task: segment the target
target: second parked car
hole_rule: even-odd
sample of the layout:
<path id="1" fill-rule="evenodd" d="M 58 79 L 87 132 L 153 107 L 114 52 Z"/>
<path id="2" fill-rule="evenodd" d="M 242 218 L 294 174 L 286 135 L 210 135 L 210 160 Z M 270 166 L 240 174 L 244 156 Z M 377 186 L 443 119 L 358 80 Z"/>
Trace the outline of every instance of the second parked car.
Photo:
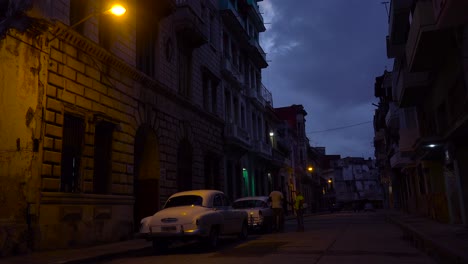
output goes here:
<path id="1" fill-rule="evenodd" d="M 251 229 L 259 230 L 265 232 L 271 231 L 273 222 L 273 213 L 270 204 L 268 196 L 255 196 L 251 197 L 246 197 L 235 200 L 233 204 L 233 208 L 242 210 L 248 213 L 248 222 Z"/>

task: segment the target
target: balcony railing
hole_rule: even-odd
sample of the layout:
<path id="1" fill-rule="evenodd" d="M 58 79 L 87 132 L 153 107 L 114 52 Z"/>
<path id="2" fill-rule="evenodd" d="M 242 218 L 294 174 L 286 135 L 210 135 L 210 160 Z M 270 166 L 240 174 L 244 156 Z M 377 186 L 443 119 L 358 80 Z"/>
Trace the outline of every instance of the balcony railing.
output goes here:
<path id="1" fill-rule="evenodd" d="M 250 138 L 248 133 L 246 130 L 234 123 L 227 123 L 226 126 L 226 136 L 229 137 L 239 140 L 245 144 L 249 145 L 250 143 Z"/>
<path id="2" fill-rule="evenodd" d="M 390 160 L 390 164 L 391 168 L 401 168 L 412 165 L 414 162 L 408 155 L 407 157 L 408 154 L 403 153 L 399 151 L 397 151 L 391 156 Z"/>
<path id="3" fill-rule="evenodd" d="M 271 105 L 269 106 L 273 107 L 273 100 L 272 93 L 262 84 L 261 86 L 262 96 L 266 104 Z"/>
<path id="4" fill-rule="evenodd" d="M 410 71 L 422 71 L 419 69 L 429 67 L 427 59 L 433 58 L 432 54 L 423 54 L 422 46 L 424 45 L 426 50 L 433 44 L 431 42 L 435 41 L 435 36 L 430 35 L 436 30 L 435 20 L 432 3 L 428 1 L 417 1 L 417 3 L 414 12 L 406 46 L 406 55 L 408 62 L 408 67 Z"/>
<path id="5" fill-rule="evenodd" d="M 240 29 L 244 31 L 245 31 L 246 28 L 246 24 L 242 17 L 239 13 L 236 6 L 229 0 L 219 0 L 219 7 L 221 12 L 226 15 L 227 16 L 225 16 L 230 27 L 233 27 L 233 29 Z"/>
<path id="6" fill-rule="evenodd" d="M 208 29 L 205 23 L 201 19 L 201 8 L 198 0 L 176 0 L 177 9 L 174 15 L 174 27 L 176 32 L 182 37 L 183 41 L 191 46 L 196 47 L 200 46 L 208 41 Z"/>
<path id="7" fill-rule="evenodd" d="M 228 57 L 224 57 L 223 59 L 222 66 L 222 72 L 232 81 L 234 81 L 241 85 L 244 83 L 244 78 L 243 74 L 239 71 L 238 66 L 234 65 L 233 63 Z"/>
<path id="8" fill-rule="evenodd" d="M 396 85 L 393 90 L 394 92 L 394 98 L 398 103 L 399 107 L 407 107 L 412 106 L 416 103 L 416 99 L 423 91 L 424 93 L 424 88 L 427 88 L 429 84 L 429 72 L 407 72 L 406 70 L 402 70 L 394 77 L 398 79 L 397 80 Z"/>
<path id="9" fill-rule="evenodd" d="M 259 104 L 264 107 L 268 105 L 272 107 L 273 107 L 272 96 L 271 92 L 262 84 L 261 85 L 259 90 L 258 90 L 255 88 L 249 87 L 248 92 L 248 96 L 251 98 L 255 99 L 258 103 Z"/>
<path id="10" fill-rule="evenodd" d="M 260 45 L 258 40 L 254 38 L 251 38 L 249 42 L 250 42 L 250 45 L 255 48 L 257 53 L 258 51 L 258 53 L 263 59 L 264 60 L 266 61 L 266 54 L 263 49 Z"/>
<path id="11" fill-rule="evenodd" d="M 251 17 L 255 18 L 254 21 L 256 22 L 257 28 L 260 32 L 262 32 L 266 30 L 265 26 L 264 25 L 263 17 L 260 12 L 259 7 L 256 0 L 247 0 L 247 4 L 249 8 L 250 14 Z"/>
<path id="12" fill-rule="evenodd" d="M 468 9 L 468 1 L 452 0 L 433 0 L 434 13 L 436 20 L 437 28 L 441 29 L 450 27 L 454 27 L 468 23 L 468 15 L 467 17 Z"/>
<path id="13" fill-rule="evenodd" d="M 270 156 L 272 155 L 272 149 L 271 145 L 267 144 L 264 140 L 257 140 L 254 145 L 256 151 L 265 155 Z"/>
<path id="14" fill-rule="evenodd" d="M 396 128 L 399 126 L 399 109 L 394 103 L 390 103 L 390 105 L 389 109 L 385 118 L 387 127 Z"/>
<path id="15" fill-rule="evenodd" d="M 401 152 L 410 152 L 414 150 L 414 145 L 417 139 L 420 137 L 418 129 L 416 127 L 414 128 L 400 128 L 399 133 L 400 137 L 399 142 L 399 148 Z"/>

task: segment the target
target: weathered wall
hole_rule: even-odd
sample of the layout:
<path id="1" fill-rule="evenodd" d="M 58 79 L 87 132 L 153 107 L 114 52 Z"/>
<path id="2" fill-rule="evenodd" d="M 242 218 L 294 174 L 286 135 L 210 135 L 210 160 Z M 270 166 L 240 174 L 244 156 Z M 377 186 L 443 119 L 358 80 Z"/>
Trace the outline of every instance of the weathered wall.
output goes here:
<path id="1" fill-rule="evenodd" d="M 41 82 L 41 75 L 43 71 L 41 63 L 43 59 L 40 50 L 33 46 L 33 39 L 14 32 L 0 42 L 0 102 L 0 111 L 2 115 L 0 119 L 0 256 L 16 252 L 22 252 L 26 250 L 28 219 L 27 211 L 35 209 L 27 207 L 35 201 L 34 191 L 38 188 L 37 167 L 35 163 L 37 150 L 33 145 L 33 141 L 40 138 L 40 126 L 42 99 L 44 88 Z"/>

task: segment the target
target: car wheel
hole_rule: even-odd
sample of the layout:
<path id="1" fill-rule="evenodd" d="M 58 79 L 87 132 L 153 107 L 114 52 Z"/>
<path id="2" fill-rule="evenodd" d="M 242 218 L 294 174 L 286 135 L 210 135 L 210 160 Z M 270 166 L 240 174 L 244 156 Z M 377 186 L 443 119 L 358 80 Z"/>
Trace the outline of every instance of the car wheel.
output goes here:
<path id="1" fill-rule="evenodd" d="M 168 248 L 168 241 L 157 239 L 153 239 L 152 244 L 153 249 L 154 253 L 159 254 L 161 254 L 166 252 Z"/>
<path id="2" fill-rule="evenodd" d="M 245 240 L 248 236 L 248 226 L 246 222 L 243 222 L 240 233 L 239 232 L 239 237 L 241 240 Z"/>
<path id="3" fill-rule="evenodd" d="M 210 231 L 209 235 L 207 239 L 207 245 L 209 249 L 214 249 L 218 247 L 219 243 L 219 232 L 218 228 L 214 227 L 212 227 Z"/>

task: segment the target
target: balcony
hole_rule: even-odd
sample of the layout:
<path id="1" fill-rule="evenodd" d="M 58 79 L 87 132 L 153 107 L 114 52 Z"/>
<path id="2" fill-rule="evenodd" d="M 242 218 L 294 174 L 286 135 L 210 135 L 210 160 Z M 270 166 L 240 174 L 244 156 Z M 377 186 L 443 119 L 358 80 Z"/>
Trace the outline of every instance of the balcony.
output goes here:
<path id="1" fill-rule="evenodd" d="M 174 28 L 177 34 L 181 41 L 187 45 L 192 48 L 197 48 L 204 44 L 208 42 L 208 28 L 203 22 L 200 17 L 200 10 L 199 1 L 195 0 L 176 0 L 177 9 L 174 15 Z"/>
<path id="2" fill-rule="evenodd" d="M 171 14 L 176 11 L 176 0 L 161 0 L 157 1 L 141 1 L 141 2 L 137 8 L 142 8 L 148 10 L 152 10 L 151 15 L 152 13 L 155 17 L 162 18 L 163 18 L 170 15 Z"/>
<path id="3" fill-rule="evenodd" d="M 234 65 L 232 61 L 227 57 L 224 57 L 222 61 L 222 67 L 221 71 L 224 76 L 229 80 L 232 82 L 236 83 L 237 85 L 242 86 L 244 83 L 244 78 L 243 74 L 239 71 L 238 66 Z"/>
<path id="4" fill-rule="evenodd" d="M 385 130 L 383 129 L 381 129 L 377 131 L 376 130 L 374 138 L 374 142 L 380 142 L 384 140 L 385 138 Z"/>
<path id="5" fill-rule="evenodd" d="M 266 27 L 265 29 L 263 18 L 260 12 L 259 7 L 257 3 L 259 1 L 255 0 L 246 0 L 249 14 L 250 17 L 254 18 L 253 20 L 257 29 L 259 32 L 263 32 L 266 31 Z"/>
<path id="6" fill-rule="evenodd" d="M 406 41 L 408 33 L 409 27 L 409 18 L 411 3 L 411 1 L 405 0 L 392 0 L 390 5 L 389 24 L 389 30 L 387 38 L 387 58 L 394 58 L 399 55 L 404 53 L 404 48 Z"/>
<path id="7" fill-rule="evenodd" d="M 452 0 L 433 0 L 434 13 L 436 21 L 436 25 L 438 29 L 442 29 L 450 27 L 455 27 L 464 24 L 468 23 L 468 15 L 467 17 L 468 9 L 468 1 Z"/>
<path id="8" fill-rule="evenodd" d="M 248 35 L 246 29 L 246 24 L 241 15 L 239 14 L 237 5 L 234 4 L 232 0 L 219 0 L 219 7 L 221 14 L 223 20 L 227 27 L 232 30 L 236 33 L 240 40 L 248 41 Z"/>
<path id="9" fill-rule="evenodd" d="M 432 2 L 428 1 L 418 1 L 414 12 L 406 46 L 406 55 L 409 72 L 419 72 L 431 70 L 434 65 L 438 63 L 443 54 L 442 53 L 450 42 L 450 32 L 446 31 L 437 31 Z"/>
<path id="10" fill-rule="evenodd" d="M 267 144 L 264 140 L 256 140 L 254 144 L 255 151 L 262 155 L 267 157 L 271 157 L 272 155 L 272 149 L 271 145 Z"/>
<path id="11" fill-rule="evenodd" d="M 225 136 L 228 144 L 233 144 L 241 146 L 242 148 L 249 149 L 250 147 L 251 142 L 250 137 L 247 131 L 241 127 L 236 124 L 231 122 L 232 123 L 227 123 L 225 129 Z"/>
<path id="12" fill-rule="evenodd" d="M 403 153 L 412 152 L 416 149 L 414 147 L 417 140 L 420 136 L 419 131 L 417 127 L 412 127 L 414 128 L 400 128 L 399 131 L 399 137 L 400 135 L 399 144 L 399 151 Z"/>
<path id="13" fill-rule="evenodd" d="M 389 105 L 389 109 L 385 117 L 386 125 L 389 128 L 398 128 L 399 126 L 399 111 L 400 111 L 397 106 L 393 103 L 390 103 Z"/>
<path id="14" fill-rule="evenodd" d="M 427 89 L 430 83 L 428 78 L 430 77 L 429 72 L 408 72 L 405 70 L 401 70 L 398 75 L 395 75 L 396 81 L 396 85 L 394 86 L 393 93 L 394 100 L 398 103 L 399 107 L 410 107 L 415 105 L 418 101 L 425 89 Z"/>
<path id="15" fill-rule="evenodd" d="M 262 97 L 265 103 L 271 107 L 273 107 L 273 99 L 272 94 L 262 83 L 261 87 L 261 91 Z"/>
<path id="16" fill-rule="evenodd" d="M 260 107 L 265 107 L 268 105 L 272 107 L 273 106 L 272 99 L 272 95 L 270 91 L 262 84 L 261 85 L 259 90 L 256 90 L 258 89 L 252 87 L 248 87 L 247 92 L 248 97 L 252 99 L 255 104 Z"/>
<path id="17" fill-rule="evenodd" d="M 409 155 L 409 153 L 403 153 L 399 151 L 397 151 L 391 156 L 390 160 L 390 164 L 391 168 L 401 168 L 413 165 L 414 162 Z"/>
<path id="18" fill-rule="evenodd" d="M 257 63 L 258 67 L 263 68 L 267 68 L 268 64 L 266 60 L 266 54 L 260 45 L 257 39 L 253 38 L 252 37 L 249 41 L 250 46 L 248 50 L 248 52 L 252 60 Z"/>

